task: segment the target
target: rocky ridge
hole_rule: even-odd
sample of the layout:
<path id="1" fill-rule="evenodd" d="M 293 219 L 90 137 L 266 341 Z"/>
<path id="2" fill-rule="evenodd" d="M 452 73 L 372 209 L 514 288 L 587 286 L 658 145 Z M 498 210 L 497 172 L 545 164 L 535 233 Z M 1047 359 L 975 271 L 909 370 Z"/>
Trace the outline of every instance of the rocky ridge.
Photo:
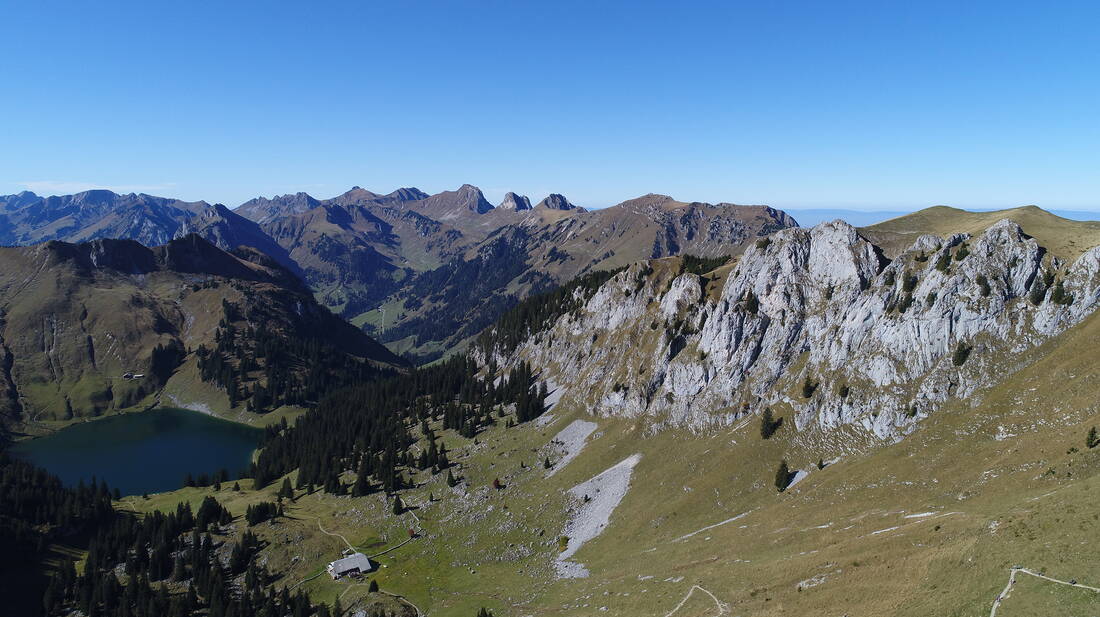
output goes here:
<path id="1" fill-rule="evenodd" d="M 594 414 L 648 418 L 652 426 L 686 426 L 696 430 L 731 424 L 744 415 L 772 407 L 794 419 L 798 427 L 857 425 L 886 440 L 901 437 L 948 399 L 970 397 L 1016 367 L 1013 358 L 1081 321 L 1095 309 L 1100 293 L 1100 247 L 1090 249 L 1070 264 L 1050 255 L 1014 222 L 1002 220 L 978 235 L 922 236 L 892 261 L 847 223 L 835 220 L 810 229 L 788 228 L 750 245 L 736 265 L 703 277 L 678 271 L 668 260 L 634 265 L 607 282 L 578 308 L 531 336 L 515 350 L 481 347 L 471 352 L 483 362 L 491 357 L 503 367 L 524 359 L 572 388 L 564 395 L 588 406 Z"/>

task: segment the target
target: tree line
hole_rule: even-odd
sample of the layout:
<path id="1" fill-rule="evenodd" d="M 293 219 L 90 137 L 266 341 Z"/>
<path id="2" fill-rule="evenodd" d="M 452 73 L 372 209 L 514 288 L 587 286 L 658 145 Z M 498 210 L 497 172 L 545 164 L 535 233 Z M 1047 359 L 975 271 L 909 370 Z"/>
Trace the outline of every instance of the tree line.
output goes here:
<path id="1" fill-rule="evenodd" d="M 392 493 L 411 484 L 406 474 L 417 470 L 446 471 L 451 465 L 445 444 L 429 427 L 429 422 L 439 422 L 469 438 L 495 422 L 507 406 L 514 406 L 520 423 L 537 417 L 544 410 L 545 388 L 536 386 L 531 366 L 523 363 L 498 379 L 480 377 L 477 363 L 459 355 L 446 362 L 413 370 L 409 373 L 337 390 L 297 420 L 295 426 L 269 432 L 249 473 L 261 487 L 296 469 L 298 488 L 320 487 L 328 493 L 361 495 L 381 491 Z M 347 472 L 356 472 L 355 483 L 345 482 L 341 476 Z M 417 446 L 416 427 L 427 442 L 426 447 Z"/>
<path id="2" fill-rule="evenodd" d="M 232 408 L 244 403 L 249 411 L 264 413 L 283 405 L 309 406 L 320 400 L 325 393 L 342 386 L 371 379 L 383 374 L 381 370 L 338 349 L 317 337 L 302 336 L 278 328 L 278 316 L 265 307 L 251 306 L 245 311 L 233 303 L 222 300 L 223 315 L 215 332 L 215 344 L 213 349 L 201 344 L 196 350 L 200 375 L 203 381 L 214 383 L 225 390 Z"/>
<path id="3" fill-rule="evenodd" d="M 5 614 L 54 617 L 79 612 L 88 617 L 329 617 L 329 607 L 312 603 L 307 595 L 273 587 L 276 577 L 254 561 L 263 544 L 248 530 L 235 542 L 228 540 L 226 527 L 235 519 L 214 497 L 206 497 L 196 512 L 182 502 L 170 513 L 155 511 L 140 518 L 112 507 L 113 494 L 102 481 L 66 488 L 56 476 L 0 451 L 0 590 Z M 81 574 L 70 557 L 51 549 L 54 544 L 88 548 Z M 230 555 L 225 563 L 218 551 Z"/>

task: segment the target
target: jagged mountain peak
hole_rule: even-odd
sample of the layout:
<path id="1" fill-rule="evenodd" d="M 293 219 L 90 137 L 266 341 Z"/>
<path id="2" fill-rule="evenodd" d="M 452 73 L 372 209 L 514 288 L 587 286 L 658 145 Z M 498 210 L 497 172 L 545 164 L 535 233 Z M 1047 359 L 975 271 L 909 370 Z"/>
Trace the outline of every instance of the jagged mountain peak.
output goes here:
<path id="1" fill-rule="evenodd" d="M 537 204 L 534 208 L 542 208 L 551 210 L 568 211 L 574 210 L 585 211 L 584 209 L 571 203 L 565 196 L 556 193 L 552 193 Z"/>
<path id="2" fill-rule="evenodd" d="M 519 195 L 513 192 L 508 192 L 498 207 L 499 209 L 515 211 L 524 211 L 532 209 L 530 200 L 527 196 Z"/>
<path id="3" fill-rule="evenodd" d="M 404 202 L 418 201 L 429 197 L 428 194 L 414 187 L 402 187 L 386 195 L 387 198 L 391 198 L 395 201 Z"/>
<path id="4" fill-rule="evenodd" d="M 440 221 L 454 221 L 466 217 L 471 214 L 478 215 L 488 212 L 494 209 L 493 205 L 488 202 L 479 188 L 469 184 L 464 184 L 454 191 L 446 191 L 430 196 L 415 203 L 414 208 L 420 213 Z"/>
<path id="5" fill-rule="evenodd" d="M 0 196 L 0 212 L 13 211 L 24 207 L 30 204 L 41 201 L 42 198 L 33 192 L 25 190 L 13 195 Z"/>
<path id="6" fill-rule="evenodd" d="M 237 207 L 234 212 L 261 225 L 273 220 L 306 212 L 318 206 L 321 202 L 305 192 L 298 192 L 293 194 L 278 195 L 269 199 L 261 196 L 248 201 Z"/>

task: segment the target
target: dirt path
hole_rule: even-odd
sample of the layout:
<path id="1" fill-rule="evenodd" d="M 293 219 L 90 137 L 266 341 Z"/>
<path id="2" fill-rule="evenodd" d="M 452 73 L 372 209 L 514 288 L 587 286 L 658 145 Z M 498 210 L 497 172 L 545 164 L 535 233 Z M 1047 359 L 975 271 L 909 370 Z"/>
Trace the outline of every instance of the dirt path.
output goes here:
<path id="1" fill-rule="evenodd" d="M 737 515 L 720 522 L 706 526 L 697 530 L 684 535 L 672 541 L 673 542 L 680 542 L 699 534 L 735 521 L 738 520 L 752 512 L 752 510 Z"/>
<path id="2" fill-rule="evenodd" d="M 388 592 L 381 591 L 379 592 L 388 595 L 413 608 L 416 613 L 417 617 L 420 617 L 427 614 L 421 611 L 416 605 L 402 596 Z"/>
<path id="3" fill-rule="evenodd" d="M 322 525 L 319 517 L 314 517 L 321 532 L 327 535 L 340 538 L 350 550 L 358 552 L 357 548 L 353 546 L 347 538 L 341 534 L 326 530 Z M 413 608 L 418 617 L 425 615 L 417 606 L 403 596 L 379 589 L 379 593 L 390 596 Z M 414 540 L 416 536 L 412 536 L 397 545 L 376 554 L 368 556 L 368 559 L 372 559 L 397 549 Z M 421 521 L 412 509 L 406 509 L 406 513 L 410 514 L 416 522 L 415 532 L 419 534 L 421 530 Z M 370 583 L 357 583 L 349 585 L 338 597 L 342 599 L 351 589 Z M 314 579 L 324 573 L 324 571 L 297 583 L 289 589 L 293 589 L 304 583 Z"/>
<path id="4" fill-rule="evenodd" d="M 350 550 L 354 551 L 358 550 L 342 535 L 337 533 L 330 532 L 324 529 L 320 522 L 320 518 L 316 518 L 317 524 L 320 531 L 325 534 L 331 536 L 337 537 L 341 539 L 347 546 Z"/>
<path id="5" fill-rule="evenodd" d="M 698 590 L 708 595 L 714 601 L 718 611 L 714 617 L 724 615 L 728 612 L 726 605 L 719 600 L 713 593 L 698 585 L 693 585 L 683 599 L 671 610 L 663 617 L 672 617 L 690 598 L 695 591 Z"/>
<path id="6" fill-rule="evenodd" d="M 995 600 L 991 609 L 990 617 L 995 617 L 998 609 L 1003 601 L 1007 600 L 1015 583 L 1017 574 L 1021 573 L 1052 582 L 1078 588 L 1085 589 L 1100 593 L 1100 588 L 1090 586 L 1057 579 L 1038 573 L 1026 568 L 1018 567 L 1013 567 L 1010 572 L 1010 576 L 1007 584 Z"/>
<path id="7" fill-rule="evenodd" d="M 417 617 L 420 617 L 427 614 L 420 611 L 418 607 L 410 601 L 404 597 L 390 592 L 379 590 L 379 593 L 389 596 L 413 608 L 416 613 Z M 369 583 L 357 583 L 351 585 L 340 594 L 338 598 L 342 600 L 347 593 L 356 587 L 367 586 L 369 587 Z"/>

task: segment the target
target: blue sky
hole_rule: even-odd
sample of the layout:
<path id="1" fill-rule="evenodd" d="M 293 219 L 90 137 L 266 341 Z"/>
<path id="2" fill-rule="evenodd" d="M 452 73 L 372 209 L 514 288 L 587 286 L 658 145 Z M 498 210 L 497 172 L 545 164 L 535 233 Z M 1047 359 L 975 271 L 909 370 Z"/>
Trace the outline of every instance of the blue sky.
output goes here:
<path id="1" fill-rule="evenodd" d="M 1032 203 L 1051 208 L 1100 210 L 1100 3 L 926 2 L 782 2 L 668 3 L 552 2 L 454 2 L 335 3 L 322 10 L 311 3 L 5 3 L 0 49 L 0 194 L 29 188 L 50 195 L 96 186 L 236 204 L 248 198 L 303 190 L 323 199 L 358 185 L 380 192 L 411 185 L 433 193 L 473 182 L 496 202 L 509 189 L 539 199 L 553 190 L 584 206 L 605 206 L 650 191 L 688 200 L 766 203 L 785 208 L 908 209 L 943 203 L 963 207 L 1001 207 Z"/>

